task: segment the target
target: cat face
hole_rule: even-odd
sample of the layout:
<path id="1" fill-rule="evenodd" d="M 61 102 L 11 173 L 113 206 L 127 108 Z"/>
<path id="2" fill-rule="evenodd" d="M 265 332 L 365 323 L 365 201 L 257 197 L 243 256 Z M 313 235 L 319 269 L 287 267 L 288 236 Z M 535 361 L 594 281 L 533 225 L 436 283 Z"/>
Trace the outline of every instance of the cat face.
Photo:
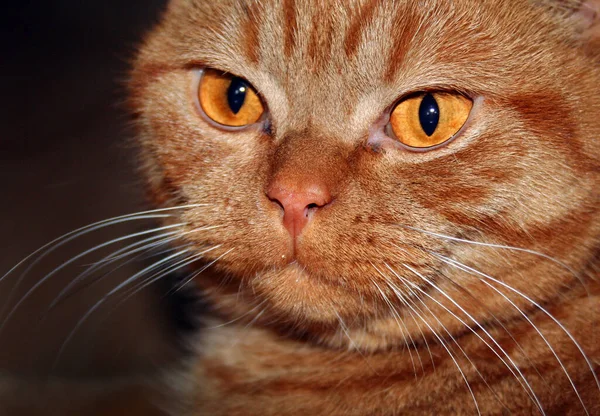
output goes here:
<path id="1" fill-rule="evenodd" d="M 455 333 L 464 330 L 464 319 L 484 323 L 518 315 L 584 281 L 600 235 L 597 191 L 600 123 L 594 115 L 600 110 L 600 72 L 569 21 L 544 6 L 521 2 L 408 2 L 370 1 L 356 2 L 272 0 L 262 2 L 178 0 L 171 3 L 160 26 L 147 40 L 136 63 L 131 84 L 144 165 L 152 198 L 162 205 L 202 204 L 182 210 L 179 220 L 188 224 L 183 236 L 211 267 L 196 278 L 221 312 L 296 331 L 336 346 L 353 342 L 362 348 L 380 348 L 408 336 L 417 338 L 445 328 Z"/>

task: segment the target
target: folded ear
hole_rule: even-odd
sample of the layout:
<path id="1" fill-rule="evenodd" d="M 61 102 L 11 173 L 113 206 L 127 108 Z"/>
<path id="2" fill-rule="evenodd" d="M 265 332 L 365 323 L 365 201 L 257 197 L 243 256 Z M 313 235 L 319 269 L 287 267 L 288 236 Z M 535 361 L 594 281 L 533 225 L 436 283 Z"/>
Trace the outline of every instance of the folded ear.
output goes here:
<path id="1" fill-rule="evenodd" d="M 592 41 L 600 39 L 600 0 L 543 0 L 543 2 L 562 17 L 566 19 L 583 39 Z"/>
<path id="2" fill-rule="evenodd" d="M 600 36 L 600 0 L 584 0 L 579 2 L 579 4 L 572 17 L 579 32 L 587 39 L 598 39 Z"/>
<path id="3" fill-rule="evenodd" d="M 554 18 L 559 20 L 565 31 L 569 31 L 578 44 L 590 54 L 600 60 L 600 0 L 530 0 L 546 9 Z"/>

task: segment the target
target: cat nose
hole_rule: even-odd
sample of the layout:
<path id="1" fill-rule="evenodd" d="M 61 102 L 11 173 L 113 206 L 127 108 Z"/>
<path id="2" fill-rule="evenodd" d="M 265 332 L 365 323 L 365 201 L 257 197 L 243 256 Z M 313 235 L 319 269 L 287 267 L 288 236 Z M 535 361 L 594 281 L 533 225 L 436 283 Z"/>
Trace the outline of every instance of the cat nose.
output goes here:
<path id="1" fill-rule="evenodd" d="M 270 200 L 280 205 L 283 210 L 283 224 L 294 239 L 299 236 L 304 228 L 310 221 L 315 211 L 325 206 L 331 202 L 332 198 L 327 186 L 323 183 L 316 180 L 308 180 L 297 181 L 296 183 L 287 183 L 281 180 L 275 180 L 268 189 L 267 195 Z"/>

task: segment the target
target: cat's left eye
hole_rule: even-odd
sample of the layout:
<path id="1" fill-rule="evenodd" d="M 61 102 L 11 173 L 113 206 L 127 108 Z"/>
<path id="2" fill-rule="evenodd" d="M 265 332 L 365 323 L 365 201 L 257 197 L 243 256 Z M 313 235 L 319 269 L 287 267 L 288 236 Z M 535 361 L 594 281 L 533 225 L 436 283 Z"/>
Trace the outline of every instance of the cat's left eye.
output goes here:
<path id="1" fill-rule="evenodd" d="M 457 93 L 443 92 L 428 92 L 411 96 L 399 102 L 391 113 L 389 127 L 393 136 L 409 148 L 424 150 L 435 147 L 448 141 L 455 136 L 467 120 L 473 105 L 473 100 Z"/>
<path id="2" fill-rule="evenodd" d="M 240 77 L 213 69 L 204 69 L 201 74 L 197 93 L 200 106 L 206 116 L 216 123 L 228 127 L 243 127 L 257 122 L 264 113 L 264 107 L 260 98 L 249 82 Z"/>

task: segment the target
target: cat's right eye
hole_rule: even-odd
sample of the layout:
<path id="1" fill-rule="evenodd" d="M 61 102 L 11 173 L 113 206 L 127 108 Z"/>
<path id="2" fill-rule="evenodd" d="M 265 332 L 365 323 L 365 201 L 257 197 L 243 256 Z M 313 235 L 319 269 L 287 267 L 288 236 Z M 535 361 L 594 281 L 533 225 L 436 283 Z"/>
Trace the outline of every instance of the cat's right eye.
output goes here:
<path id="1" fill-rule="evenodd" d="M 245 79 L 213 69 L 204 69 L 201 74 L 197 93 L 200 106 L 207 117 L 216 123 L 228 127 L 241 127 L 255 123 L 260 119 L 264 112 L 264 107 L 260 98 L 251 85 Z"/>

